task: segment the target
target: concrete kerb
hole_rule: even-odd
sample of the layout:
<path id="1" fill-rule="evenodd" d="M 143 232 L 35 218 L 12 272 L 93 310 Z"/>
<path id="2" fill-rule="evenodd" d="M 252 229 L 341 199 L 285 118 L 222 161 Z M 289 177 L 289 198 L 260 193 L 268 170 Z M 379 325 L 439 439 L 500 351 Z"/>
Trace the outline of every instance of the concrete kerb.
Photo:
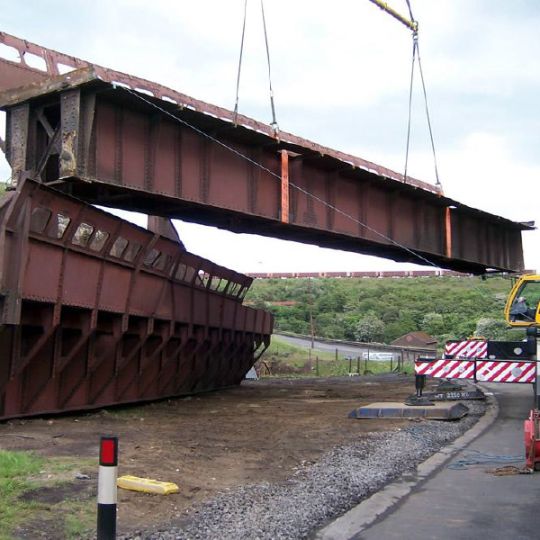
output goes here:
<path id="1" fill-rule="evenodd" d="M 478 437 L 496 420 L 499 410 L 498 402 L 493 395 L 488 395 L 488 408 L 480 420 L 469 430 L 460 437 L 417 466 L 416 472 L 406 472 L 393 482 L 371 496 L 317 532 L 314 538 L 318 540 L 348 540 L 360 533 L 374 522 L 379 517 L 411 493 L 412 489 L 420 483 L 424 481 L 433 473 Z"/>

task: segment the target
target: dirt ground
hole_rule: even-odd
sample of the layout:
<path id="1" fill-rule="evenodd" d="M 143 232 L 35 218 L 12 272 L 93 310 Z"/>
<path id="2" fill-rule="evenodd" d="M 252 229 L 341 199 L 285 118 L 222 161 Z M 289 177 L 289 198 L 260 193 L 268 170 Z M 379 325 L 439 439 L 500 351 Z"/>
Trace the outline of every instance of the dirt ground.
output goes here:
<path id="1" fill-rule="evenodd" d="M 31 450 L 43 456 L 68 456 L 86 459 L 96 458 L 96 467 L 84 467 L 81 472 L 88 474 L 87 489 L 88 504 L 94 504 L 97 481 L 97 460 L 99 435 L 111 434 L 119 436 L 119 475 L 128 474 L 174 482 L 180 487 L 180 493 L 164 497 L 119 490 L 119 532 L 167 524 L 180 515 L 188 515 L 194 504 L 231 488 L 263 481 L 280 482 L 290 477 L 300 468 L 315 461 L 332 447 L 355 440 L 369 432 L 392 429 L 404 424 L 406 420 L 353 420 L 346 417 L 352 409 L 374 401 L 398 400 L 414 392 L 414 379 L 400 375 L 323 379 L 267 379 L 245 382 L 239 387 L 212 393 L 148 404 L 59 417 L 15 420 L 0 423 L 0 448 L 12 450 Z M 73 479 L 73 491 L 80 492 L 79 484 L 85 481 Z M 71 491 L 63 489 L 64 496 L 69 496 Z M 36 493 L 35 497 L 43 497 L 44 493 Z"/>

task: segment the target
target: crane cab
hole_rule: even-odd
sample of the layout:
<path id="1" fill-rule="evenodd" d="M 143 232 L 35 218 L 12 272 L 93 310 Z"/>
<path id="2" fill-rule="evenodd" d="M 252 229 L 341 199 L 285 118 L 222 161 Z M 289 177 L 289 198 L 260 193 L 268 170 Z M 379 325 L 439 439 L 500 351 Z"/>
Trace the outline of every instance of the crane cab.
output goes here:
<path id="1" fill-rule="evenodd" d="M 505 310 L 505 319 L 508 324 L 515 327 L 521 327 L 540 326 L 540 275 L 525 275 L 520 277 L 513 287 L 507 299 Z"/>

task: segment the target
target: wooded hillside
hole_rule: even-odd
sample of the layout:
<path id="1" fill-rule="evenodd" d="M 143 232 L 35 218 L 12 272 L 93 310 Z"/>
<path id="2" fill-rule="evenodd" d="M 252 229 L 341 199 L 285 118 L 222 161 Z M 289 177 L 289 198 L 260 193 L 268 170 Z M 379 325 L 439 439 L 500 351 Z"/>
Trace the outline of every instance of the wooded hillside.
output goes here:
<path id="1" fill-rule="evenodd" d="M 287 331 L 303 334 L 310 334 L 310 313 L 312 312 L 316 335 L 329 338 L 388 343 L 408 332 L 421 330 L 436 337 L 440 344 L 449 339 L 462 338 L 476 334 L 492 339 L 522 339 L 523 331 L 507 329 L 503 316 L 504 303 L 512 285 L 511 280 L 498 277 L 483 280 L 478 277 L 418 277 L 414 278 L 324 278 L 302 279 L 259 279 L 255 281 L 245 300 L 252 305 L 267 309 L 276 315 L 276 331 Z"/>

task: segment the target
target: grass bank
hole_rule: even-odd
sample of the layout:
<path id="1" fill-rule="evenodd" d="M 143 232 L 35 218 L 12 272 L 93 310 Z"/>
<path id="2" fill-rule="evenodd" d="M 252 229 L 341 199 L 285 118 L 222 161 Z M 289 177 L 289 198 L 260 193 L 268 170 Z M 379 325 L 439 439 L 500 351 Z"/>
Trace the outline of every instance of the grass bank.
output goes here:
<path id="1" fill-rule="evenodd" d="M 43 524 L 53 520 L 59 523 L 58 538 L 75 539 L 95 524 L 96 514 L 96 506 L 94 501 L 90 502 L 91 491 L 84 480 L 75 480 L 75 473 L 91 467 L 95 468 L 95 464 L 89 460 L 76 460 L 65 458 L 44 458 L 29 452 L 0 450 L 0 540 L 13 540 L 17 526 L 24 527 L 26 537 L 38 537 Z"/>
<path id="2" fill-rule="evenodd" d="M 303 347 L 291 344 L 274 335 L 270 346 L 259 361 L 259 368 L 260 376 L 289 377 L 318 377 L 346 376 L 351 373 L 362 375 L 388 373 L 395 370 L 397 366 L 395 362 L 355 359 L 351 361 L 341 355 L 336 359 L 335 353 L 331 352 L 312 350 L 308 347 Z M 406 364 L 400 372 L 414 373 L 414 365 Z"/>

